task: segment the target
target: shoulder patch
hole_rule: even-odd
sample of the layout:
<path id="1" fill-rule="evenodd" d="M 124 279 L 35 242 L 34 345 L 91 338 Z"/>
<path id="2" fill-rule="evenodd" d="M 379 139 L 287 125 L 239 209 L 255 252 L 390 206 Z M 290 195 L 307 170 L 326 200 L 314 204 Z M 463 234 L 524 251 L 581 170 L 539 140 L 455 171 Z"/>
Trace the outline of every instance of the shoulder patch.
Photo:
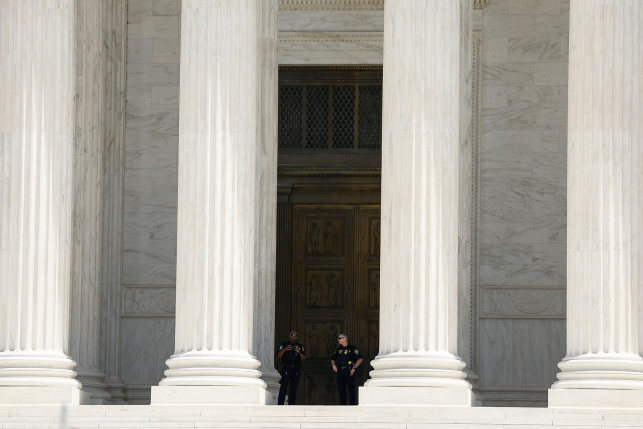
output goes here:
<path id="1" fill-rule="evenodd" d="M 356 349 L 354 349 L 354 353 L 357 355 L 359 355 L 359 351 Z"/>
<path id="2" fill-rule="evenodd" d="M 279 349 L 280 350 L 282 350 L 284 347 L 282 344 Z"/>

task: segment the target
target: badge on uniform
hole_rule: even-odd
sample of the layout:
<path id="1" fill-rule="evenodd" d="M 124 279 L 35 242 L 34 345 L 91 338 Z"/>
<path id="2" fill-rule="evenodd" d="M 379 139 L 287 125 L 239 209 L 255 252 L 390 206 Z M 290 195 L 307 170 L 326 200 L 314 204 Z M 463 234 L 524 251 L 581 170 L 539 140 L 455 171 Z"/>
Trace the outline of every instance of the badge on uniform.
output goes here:
<path id="1" fill-rule="evenodd" d="M 344 354 L 348 354 L 348 350 L 344 350 Z"/>

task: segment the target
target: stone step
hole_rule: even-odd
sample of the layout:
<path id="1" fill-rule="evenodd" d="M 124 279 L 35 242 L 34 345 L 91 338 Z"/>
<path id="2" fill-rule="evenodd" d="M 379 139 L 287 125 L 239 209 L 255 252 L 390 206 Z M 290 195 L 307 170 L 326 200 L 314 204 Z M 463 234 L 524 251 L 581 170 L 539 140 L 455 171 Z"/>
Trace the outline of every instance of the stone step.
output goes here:
<path id="1" fill-rule="evenodd" d="M 66 412 L 69 428 L 110 428 L 114 429 L 159 428 L 306 428 L 325 429 L 376 428 L 483 429 L 516 429 L 589 428 L 594 429 L 621 428 L 643 429 L 643 409 L 584 409 L 504 408 L 416 407 L 350 407 L 330 406 L 326 407 L 298 406 L 235 407 L 193 406 L 96 406 L 67 407 Z M 0 428 L 61 429 L 61 407 L 24 406 L 0 407 Z"/>

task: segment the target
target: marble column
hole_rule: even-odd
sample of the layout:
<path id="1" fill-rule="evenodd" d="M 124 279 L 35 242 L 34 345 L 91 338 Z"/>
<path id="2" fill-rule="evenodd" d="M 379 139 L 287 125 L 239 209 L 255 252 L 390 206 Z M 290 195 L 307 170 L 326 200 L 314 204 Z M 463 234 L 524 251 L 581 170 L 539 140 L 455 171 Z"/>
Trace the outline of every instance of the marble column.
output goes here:
<path id="1" fill-rule="evenodd" d="M 477 153 L 473 152 L 478 148 L 474 144 L 474 111 L 473 98 L 474 92 L 473 67 L 474 54 L 473 49 L 474 41 L 472 31 L 472 5 L 470 1 L 463 1 L 460 13 L 460 23 L 461 39 L 460 62 L 461 67 L 460 78 L 460 140 L 458 192 L 459 203 L 458 220 L 458 315 L 459 322 L 458 333 L 458 354 L 466 364 L 464 371 L 467 376 L 466 380 L 472 385 L 472 390 L 476 396 L 476 404 L 481 405 L 484 398 L 480 395 L 478 383 L 479 378 L 473 369 L 474 365 L 473 347 L 474 335 L 473 323 L 475 319 L 472 309 L 476 302 L 472 272 L 474 261 L 472 244 L 474 225 L 474 173 Z"/>
<path id="2" fill-rule="evenodd" d="M 622 407 L 639 407 L 643 398 L 643 208 L 643 39 L 643 5 L 640 1 L 572 0 L 570 13 L 568 160 L 567 355 L 559 365 L 558 380 L 549 392 L 549 406 Z"/>
<path id="3" fill-rule="evenodd" d="M 103 204 L 101 237 L 102 241 L 101 260 L 100 357 L 100 367 L 106 376 L 104 382 L 114 404 L 125 404 L 125 386 L 120 377 L 121 308 L 123 237 L 123 222 L 124 206 L 123 202 L 125 107 L 127 28 L 127 0 L 105 0 L 101 2 L 103 9 L 103 75 L 103 121 L 102 126 L 103 142 L 102 191 Z"/>
<path id="4" fill-rule="evenodd" d="M 459 300 L 458 270 L 460 148 L 462 97 L 462 74 L 466 73 L 461 56 L 466 35 L 461 26 L 463 12 L 470 14 L 471 1 L 433 0 L 387 0 L 385 4 L 383 103 L 381 262 L 380 354 L 372 361 L 371 378 L 360 391 L 360 405 L 408 404 L 454 405 L 471 406 L 473 399 L 470 384 L 466 381 L 465 362 L 458 356 Z"/>
<path id="5" fill-rule="evenodd" d="M 103 382 L 105 376 L 99 369 L 100 278 L 101 226 L 102 205 L 101 184 L 103 147 L 102 140 L 103 79 L 101 54 L 103 41 L 101 0 L 75 0 L 75 68 L 76 72 L 74 108 L 73 199 L 72 228 L 70 332 L 70 354 L 77 363 L 75 370 L 85 392 L 89 393 L 92 404 L 108 404 L 111 398 L 105 390 L 106 386 Z"/>
<path id="6" fill-rule="evenodd" d="M 0 404 L 19 403 L 80 403 L 88 401 L 88 395 L 80 390 L 81 386 L 73 369 L 76 364 L 69 353 L 71 255 L 72 251 L 72 223 L 74 141 L 74 99 L 75 83 L 74 40 L 75 0 L 41 1 L 8 0 L 0 3 L 0 158 L 0 257 Z"/>
<path id="7" fill-rule="evenodd" d="M 256 265 L 257 282 L 255 292 L 255 302 L 254 353 L 261 363 L 259 370 L 275 400 L 279 390 L 280 374 L 275 370 L 274 361 L 276 266 L 277 186 L 278 116 L 278 0 L 262 0 L 260 4 L 259 21 L 259 37 L 258 86 L 260 101 L 258 105 L 258 130 L 259 146 L 257 152 L 257 192 Z"/>
<path id="8" fill-rule="evenodd" d="M 258 33 L 262 0 L 184 0 L 182 4 L 181 27 L 181 60 L 177 251 L 177 291 L 175 352 L 167 362 L 166 378 L 152 388 L 152 404 L 171 403 L 201 403 L 264 404 L 269 396 L 259 370 L 260 362 L 252 354 L 253 344 L 257 247 L 258 161 L 259 139 L 258 106 L 260 102 L 258 71 L 260 59 Z"/>

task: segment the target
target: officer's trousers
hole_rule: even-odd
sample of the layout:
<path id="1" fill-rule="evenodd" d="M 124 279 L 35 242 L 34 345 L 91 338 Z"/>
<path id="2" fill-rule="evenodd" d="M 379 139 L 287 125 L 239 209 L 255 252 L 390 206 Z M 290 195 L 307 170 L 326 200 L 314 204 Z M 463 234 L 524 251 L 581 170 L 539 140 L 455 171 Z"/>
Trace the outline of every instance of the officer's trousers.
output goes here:
<path id="1" fill-rule="evenodd" d="M 356 394 L 355 389 L 356 377 L 350 375 L 350 369 L 342 369 L 338 368 L 337 375 L 337 388 L 339 393 L 340 399 L 340 405 L 346 405 L 347 403 L 346 398 L 346 388 L 348 388 L 348 393 L 350 400 L 350 405 L 356 405 Z"/>
<path id="2" fill-rule="evenodd" d="M 282 375 L 280 383 L 281 384 L 278 397 L 278 405 L 284 405 L 288 387 L 290 384 L 289 401 L 289 405 L 296 405 L 296 397 L 299 380 L 300 373 L 300 369 L 295 367 L 288 368 L 283 368 Z"/>

